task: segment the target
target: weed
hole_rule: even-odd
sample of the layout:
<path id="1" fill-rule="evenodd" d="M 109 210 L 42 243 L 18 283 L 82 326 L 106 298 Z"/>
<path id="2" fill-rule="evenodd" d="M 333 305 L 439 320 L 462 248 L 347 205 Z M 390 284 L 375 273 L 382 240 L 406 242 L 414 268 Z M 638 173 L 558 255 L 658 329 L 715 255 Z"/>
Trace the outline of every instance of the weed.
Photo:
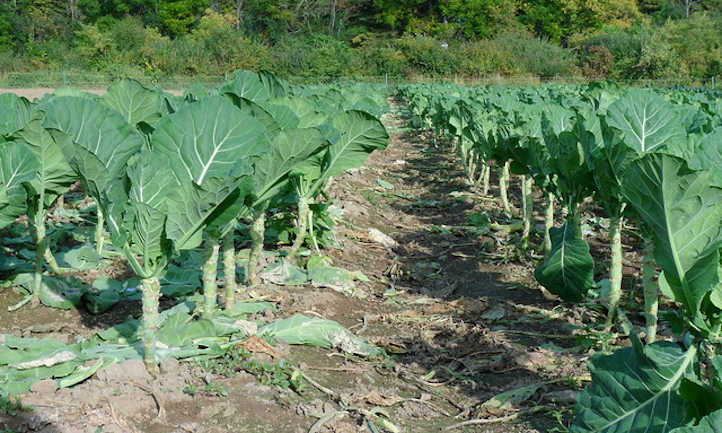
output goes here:
<path id="1" fill-rule="evenodd" d="M 226 351 L 221 357 L 199 361 L 199 365 L 207 372 L 217 375 L 221 375 L 227 377 L 232 377 L 241 371 L 245 371 L 257 377 L 260 383 L 264 385 L 276 385 L 286 389 L 291 389 L 298 393 L 304 392 L 306 386 L 301 376 L 295 369 L 293 364 L 285 360 L 281 360 L 276 364 L 268 363 L 250 359 L 251 353 L 240 348 Z"/>
<path id="2" fill-rule="evenodd" d="M 22 411 L 29 411 L 33 409 L 23 405 L 19 398 L 8 397 L 4 396 L 0 396 L 0 414 L 13 416 Z"/>
<path id="3" fill-rule="evenodd" d="M 548 430 L 548 433 L 569 433 L 569 429 L 568 422 L 565 422 L 565 417 L 573 412 L 570 409 L 562 408 L 560 409 L 551 409 L 548 413 L 548 415 L 555 419 L 558 425 Z"/>
<path id="4" fill-rule="evenodd" d="M 194 397 L 198 394 L 214 397 L 224 397 L 228 396 L 228 391 L 226 387 L 222 384 L 218 382 L 210 382 L 201 387 L 196 384 L 189 385 L 184 388 L 183 392 L 193 397 Z"/>

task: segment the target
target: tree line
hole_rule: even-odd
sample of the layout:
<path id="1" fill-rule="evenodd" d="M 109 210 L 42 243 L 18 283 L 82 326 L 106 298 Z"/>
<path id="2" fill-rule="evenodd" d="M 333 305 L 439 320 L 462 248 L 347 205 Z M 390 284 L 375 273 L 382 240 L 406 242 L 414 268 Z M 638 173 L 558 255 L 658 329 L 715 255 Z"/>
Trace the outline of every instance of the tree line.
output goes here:
<path id="1" fill-rule="evenodd" d="M 351 75 L 360 65 L 342 71 L 322 64 L 332 60 L 316 59 L 311 50 L 344 57 L 365 57 L 372 63 L 361 70 L 369 74 L 390 72 L 397 75 L 488 74 L 582 74 L 595 78 L 661 78 L 673 73 L 675 63 L 684 65 L 682 72 L 696 79 L 718 75 L 722 58 L 722 0 L 410 0 L 402 1 L 391 0 L 0 0 L 0 71 L 29 69 L 65 69 L 71 66 L 106 72 L 112 64 L 141 74 L 213 74 L 236 67 L 273 67 L 283 74 L 284 64 L 274 64 L 272 51 L 290 51 L 297 64 L 288 65 L 289 72 L 317 74 L 319 67 L 305 69 L 299 63 L 319 62 L 327 75 Z M 210 47 L 212 51 L 194 65 L 173 69 L 171 56 L 192 59 Z M 224 43 L 228 52 L 212 47 L 212 43 Z M 516 53 L 504 54 L 508 48 L 516 48 Z M 439 51 L 437 45 L 450 48 L 444 52 Z M 433 51 L 423 59 L 422 50 Z"/>

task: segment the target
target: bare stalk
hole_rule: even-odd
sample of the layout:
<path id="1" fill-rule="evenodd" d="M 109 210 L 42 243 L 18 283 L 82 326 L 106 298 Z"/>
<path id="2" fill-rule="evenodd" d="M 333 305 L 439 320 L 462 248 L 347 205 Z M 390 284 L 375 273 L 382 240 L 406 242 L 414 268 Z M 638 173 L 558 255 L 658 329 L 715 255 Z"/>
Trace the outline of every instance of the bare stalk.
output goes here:
<path id="1" fill-rule="evenodd" d="M 160 280 L 156 277 L 143 279 L 141 283 L 142 293 L 142 309 L 143 313 L 142 320 L 142 330 L 144 349 L 144 362 L 147 369 L 153 376 L 157 376 L 159 373 L 155 350 L 156 346 L 157 331 L 159 327 L 160 316 L 159 314 Z"/>
<path id="2" fill-rule="evenodd" d="M 236 280 L 236 263 L 234 237 L 232 229 L 231 231 L 223 237 L 223 258 L 224 280 L 224 307 L 227 311 L 233 307 L 235 300 L 235 293 L 238 286 Z"/>
<path id="3" fill-rule="evenodd" d="M 209 236 L 206 242 L 206 254 L 204 264 L 202 270 L 202 276 L 204 299 L 204 305 L 203 314 L 207 316 L 212 314 L 216 306 L 217 300 L 217 275 L 219 247 L 218 239 Z"/>
<path id="4" fill-rule="evenodd" d="M 645 308 L 646 329 L 647 337 L 647 343 L 650 344 L 656 340 L 658 308 L 658 290 L 656 280 L 657 272 L 654 259 L 654 247 L 651 240 L 646 239 L 644 244 L 643 273 L 642 279 Z"/>

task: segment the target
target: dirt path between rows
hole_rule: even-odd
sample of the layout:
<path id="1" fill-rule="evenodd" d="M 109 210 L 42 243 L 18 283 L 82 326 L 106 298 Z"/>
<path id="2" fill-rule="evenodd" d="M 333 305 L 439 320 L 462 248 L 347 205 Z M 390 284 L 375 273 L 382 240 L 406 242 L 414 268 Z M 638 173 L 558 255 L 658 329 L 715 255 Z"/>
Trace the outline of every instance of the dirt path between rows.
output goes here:
<path id="1" fill-rule="evenodd" d="M 40 382 L 21 400 L 35 410 L 0 417 L 0 426 L 6 424 L 19 432 L 68 433 L 186 432 L 337 433 L 393 431 L 390 422 L 402 432 L 438 432 L 464 421 L 476 420 L 476 424 L 452 428 L 456 432 L 551 433 L 569 420 L 569 410 L 584 374 L 586 355 L 580 354 L 570 327 L 586 320 L 579 309 L 564 307 L 544 297 L 532 279 L 533 263 L 516 252 L 514 234 L 479 231 L 467 224 L 471 214 L 482 213 L 499 222 L 504 218 L 496 201 L 466 183 L 458 162 L 446 149 L 436 148 L 432 137 L 407 129 L 403 114 L 396 105 L 393 113 L 383 117 L 392 139 L 388 149 L 374 154 L 365 168 L 336 178 L 330 196 L 344 211 L 344 222 L 338 226 L 338 239 L 344 248 L 327 251 L 337 266 L 364 272 L 370 282 L 359 283 L 352 296 L 326 288 L 262 286 L 255 294 L 277 301 L 279 313 L 265 312 L 266 316 L 286 317 L 297 312 L 336 320 L 370 342 L 385 348 L 389 356 L 372 361 L 317 348 L 282 345 L 275 350 L 297 364 L 308 380 L 302 395 L 280 385 L 261 385 L 256 377 L 243 371 L 229 377 L 212 376 L 193 364 L 164 361 L 158 381 L 151 381 L 140 362 L 129 361 L 109 368 L 73 388 L 56 390 L 51 380 Z M 83 311 L 27 310 L 8 314 L 5 309 L 20 298 L 3 291 L 0 323 L 15 323 L 4 333 L 71 338 L 98 330 L 114 320 L 95 317 L 91 322 Z M 500 393 L 519 389 L 523 392 L 507 403 L 488 401 Z M 373 240 L 368 228 L 380 230 L 396 243 L 388 246 Z M 140 315 L 139 306 L 133 304 L 114 316 Z M 189 393 L 191 389 L 206 389 L 210 383 L 223 391 Z M 273 361 L 269 355 L 257 353 L 259 361 Z"/>

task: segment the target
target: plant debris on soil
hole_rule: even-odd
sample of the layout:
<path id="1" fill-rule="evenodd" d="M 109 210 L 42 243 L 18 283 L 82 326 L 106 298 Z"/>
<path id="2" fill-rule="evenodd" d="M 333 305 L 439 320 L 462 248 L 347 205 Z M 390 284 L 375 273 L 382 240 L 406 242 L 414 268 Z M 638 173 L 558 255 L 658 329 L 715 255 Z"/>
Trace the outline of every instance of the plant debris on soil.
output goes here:
<path id="1" fill-rule="evenodd" d="M 563 304 L 544 294 L 533 278 L 535 255 L 518 251 L 514 233 L 481 230 L 469 224 L 471 214 L 485 214 L 493 221 L 502 221 L 503 213 L 494 196 L 484 197 L 474 185 L 468 185 L 455 155 L 437 147 L 433 136 L 407 129 L 400 107 L 394 105 L 394 111 L 383 118 L 392 140 L 387 150 L 375 152 L 364 168 L 336 177 L 329 196 L 344 213 L 336 234 L 341 247 L 326 251 L 337 267 L 363 273 L 369 281 L 357 281 L 350 291 L 315 285 L 278 286 L 266 281 L 252 295 L 276 302 L 279 311 L 263 313 L 285 318 L 297 313 L 337 321 L 358 336 L 385 350 L 386 355 L 368 359 L 331 350 L 256 339 L 234 349 L 238 354 L 209 364 L 164 359 L 158 379 L 151 379 L 139 359 L 115 364 L 74 387 L 58 389 L 54 380 L 39 381 L 22 397 L 17 411 L 4 402 L 0 407 L 0 432 L 84 433 L 173 432 L 340 433 L 363 432 L 563 432 L 568 424 L 574 399 L 589 377 L 585 366 L 591 348 L 605 344 L 601 335 L 585 331 L 585 324 L 594 323 L 594 309 Z M 1 333 L 74 341 L 141 314 L 139 302 L 122 303 L 97 317 L 82 310 L 59 310 L 43 307 L 7 312 L 22 297 L 5 289 L 0 307 Z"/>

